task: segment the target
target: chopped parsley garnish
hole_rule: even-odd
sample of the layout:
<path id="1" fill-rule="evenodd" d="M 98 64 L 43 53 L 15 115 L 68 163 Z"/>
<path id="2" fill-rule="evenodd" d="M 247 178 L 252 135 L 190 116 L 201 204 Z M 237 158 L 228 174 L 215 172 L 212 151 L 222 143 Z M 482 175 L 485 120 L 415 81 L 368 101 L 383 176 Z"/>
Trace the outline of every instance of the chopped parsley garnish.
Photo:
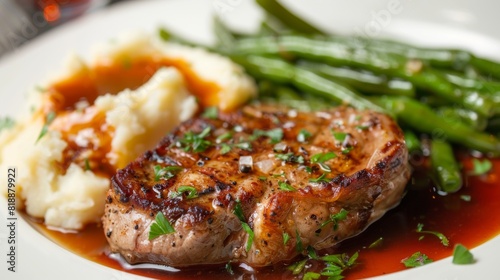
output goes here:
<path id="1" fill-rule="evenodd" d="M 175 230 L 168 220 L 165 217 L 161 211 L 159 212 L 158 212 L 155 218 L 155 222 L 152 223 L 150 229 L 149 236 L 149 240 L 151 240 L 165 234 L 170 234 L 175 232 Z"/>
<path id="2" fill-rule="evenodd" d="M 276 154 L 275 157 L 280 160 L 284 161 L 288 161 L 289 160 L 292 155 L 293 157 L 293 153 L 289 153 L 285 154 Z"/>
<path id="3" fill-rule="evenodd" d="M 227 144 L 228 143 L 224 143 L 220 145 L 220 152 L 221 154 L 225 154 L 231 151 L 232 148 L 231 145 Z"/>
<path id="4" fill-rule="evenodd" d="M 288 242 L 290 238 L 289 234 L 285 232 L 283 234 L 283 243 L 285 246 Z"/>
<path id="5" fill-rule="evenodd" d="M 51 123 L 52 123 L 56 116 L 56 113 L 53 111 L 52 111 L 48 113 L 45 119 L 45 124 L 44 124 L 40 133 L 36 141 L 34 142 L 36 143 L 48 132 L 48 128 Z"/>
<path id="6" fill-rule="evenodd" d="M 312 280 L 319 279 L 321 276 L 321 274 L 314 272 L 306 272 L 303 277 L 302 280 Z M 342 278 L 337 278 L 340 279 Z"/>
<path id="7" fill-rule="evenodd" d="M 298 156 L 292 153 L 288 153 L 284 154 L 275 154 L 275 157 L 280 160 L 287 162 L 297 163 L 301 164 L 304 163 L 304 159 L 303 156 Z"/>
<path id="8" fill-rule="evenodd" d="M 338 132 L 332 131 L 332 133 L 334 137 L 335 140 L 341 143 L 344 142 L 347 137 L 348 134 L 344 132 Z"/>
<path id="9" fill-rule="evenodd" d="M 225 266 L 226 271 L 231 275 L 234 275 L 234 272 L 231 265 L 231 264 L 230 260 Z"/>
<path id="10" fill-rule="evenodd" d="M 321 274 L 322 275 L 328 276 L 328 279 L 337 280 L 345 278 L 341 275 L 343 271 L 343 269 L 342 268 L 336 265 L 327 265 L 323 270 Z"/>
<path id="11" fill-rule="evenodd" d="M 308 246 L 307 248 L 308 256 L 310 259 L 317 260 L 318 258 L 317 254 L 313 247 L 312 246 Z"/>
<path id="12" fill-rule="evenodd" d="M 338 229 L 338 222 L 346 219 L 348 212 L 348 211 L 342 208 L 339 213 L 334 214 L 330 215 L 329 219 L 322 223 L 320 227 L 321 228 L 322 228 L 331 223 L 333 223 L 333 229 L 336 230 Z"/>
<path id="13" fill-rule="evenodd" d="M 252 146 L 250 142 L 240 142 L 235 144 L 229 143 L 223 143 L 219 145 L 221 154 L 225 154 L 231 151 L 234 147 L 238 148 L 242 150 L 252 151 Z M 216 141 L 219 143 L 223 141 L 221 139 L 227 138 L 231 138 L 232 134 L 228 132 L 218 137 Z M 223 138 L 220 137 L 223 136 Z"/>
<path id="14" fill-rule="evenodd" d="M 248 252 L 250 249 L 253 243 L 254 235 L 254 233 L 248 224 L 244 222 L 241 223 L 243 228 L 248 235 L 248 237 L 245 249 Z"/>
<path id="15" fill-rule="evenodd" d="M 309 179 L 309 182 L 318 183 L 324 182 L 327 183 L 330 181 L 327 177 L 326 179 L 326 173 L 322 173 L 318 178 L 313 178 Z"/>
<path id="16" fill-rule="evenodd" d="M 382 245 L 383 241 L 383 237 L 381 237 L 379 238 L 373 242 L 368 246 L 369 249 L 378 248 Z"/>
<path id="17" fill-rule="evenodd" d="M 260 130 L 258 129 L 254 130 L 252 139 L 256 139 L 261 136 L 265 136 L 271 139 L 271 143 L 273 144 L 277 143 L 281 141 L 283 137 L 283 129 L 281 128 L 277 128 L 266 131 Z"/>
<path id="18" fill-rule="evenodd" d="M 225 140 L 231 139 L 233 137 L 233 133 L 230 131 L 227 132 L 220 135 L 216 138 L 216 143 L 220 143 L 224 141 Z"/>
<path id="19" fill-rule="evenodd" d="M 285 177 L 285 174 L 283 170 L 281 173 L 277 174 L 272 174 L 272 177 L 276 177 L 274 178 L 279 177 Z"/>
<path id="20" fill-rule="evenodd" d="M 326 153 L 320 153 L 313 155 L 310 159 L 311 163 L 317 163 L 323 171 L 327 172 L 331 172 L 331 168 L 327 165 L 326 166 L 325 162 L 331 159 L 336 158 L 336 154 L 333 152 L 328 152 Z"/>
<path id="21" fill-rule="evenodd" d="M 162 28 L 160 28 L 159 31 L 159 35 L 162 40 L 166 41 L 170 41 L 172 36 L 166 29 Z"/>
<path id="22" fill-rule="evenodd" d="M 0 131 L 13 127 L 15 123 L 15 121 L 9 117 L 3 117 L 5 118 L 0 118 Z"/>
<path id="23" fill-rule="evenodd" d="M 357 124 L 356 129 L 361 130 L 366 130 L 370 128 L 370 126 L 368 125 L 358 125 Z"/>
<path id="24" fill-rule="evenodd" d="M 419 252 L 417 252 L 415 253 L 409 257 L 406 258 L 401 261 L 405 266 L 405 267 L 410 268 L 422 266 L 426 264 L 432 263 L 433 261 L 432 259 L 428 258 L 428 256 Z"/>
<path id="25" fill-rule="evenodd" d="M 316 154 L 311 157 L 311 162 L 314 163 L 322 163 L 329 160 L 334 158 L 336 157 L 335 153 L 331 152 L 326 152 L 328 153 L 320 153 Z"/>
<path id="26" fill-rule="evenodd" d="M 464 201 L 469 202 L 471 201 L 471 196 L 469 195 L 461 195 L 460 198 L 461 199 Z"/>
<path id="27" fill-rule="evenodd" d="M 343 142 L 345 142 L 349 135 L 348 133 L 342 132 L 338 132 L 332 131 L 335 141 L 341 144 L 342 144 L 342 154 L 347 154 L 354 148 L 352 147 Z"/>
<path id="28" fill-rule="evenodd" d="M 356 265 L 356 261 L 359 255 L 357 251 L 356 253 L 349 257 L 347 254 L 342 254 L 326 255 L 320 258 L 322 260 L 325 262 L 326 266 L 320 274 L 329 278 L 327 279 L 343 279 L 342 273 L 346 270 L 351 268 Z"/>
<path id="29" fill-rule="evenodd" d="M 234 206 L 233 212 L 238 218 L 241 222 L 246 222 L 245 218 L 243 214 L 243 212 L 240 201 L 238 199 L 236 202 L 235 208 Z"/>
<path id="30" fill-rule="evenodd" d="M 474 263 L 474 259 L 473 255 L 466 247 L 461 244 L 456 244 L 454 248 L 453 257 L 452 263 L 457 264 L 470 264 Z"/>
<path id="31" fill-rule="evenodd" d="M 197 134 L 193 133 L 195 132 L 190 131 L 185 134 L 183 139 L 178 140 L 178 146 L 179 144 L 181 148 L 182 146 L 186 152 L 191 150 L 194 152 L 203 152 L 209 147 L 213 144 L 212 143 L 204 138 L 208 136 L 210 133 L 211 129 L 210 127 L 206 127 L 201 133 Z"/>
<path id="32" fill-rule="evenodd" d="M 342 154 L 348 154 L 352 151 L 354 147 L 350 146 L 352 147 L 347 147 L 342 149 Z"/>
<path id="33" fill-rule="evenodd" d="M 280 190 L 294 192 L 292 191 L 296 191 L 296 189 L 292 187 L 292 186 L 285 182 L 281 181 L 278 182 L 279 188 Z"/>
<path id="34" fill-rule="evenodd" d="M 252 146 L 250 142 L 242 142 L 234 144 L 234 146 L 240 149 L 250 151 L 252 150 Z"/>
<path id="35" fill-rule="evenodd" d="M 308 260 L 309 259 L 306 259 L 299 261 L 287 267 L 288 270 L 292 271 L 293 276 L 294 275 L 297 275 L 301 273 L 304 269 Z"/>
<path id="36" fill-rule="evenodd" d="M 154 176 L 155 181 L 159 181 L 161 179 L 169 179 L 173 177 L 177 174 L 182 170 L 184 169 L 183 167 L 179 166 L 169 166 L 163 167 L 159 165 L 155 165 L 154 168 L 154 172 L 155 178 Z"/>
<path id="37" fill-rule="evenodd" d="M 416 232 L 421 233 L 433 234 L 434 235 L 440 239 L 442 244 L 445 246 L 449 246 L 449 241 L 445 235 L 439 232 L 433 231 L 424 231 L 423 228 L 423 224 L 419 223 L 417 226 Z"/>
<path id="38" fill-rule="evenodd" d="M 486 159 L 482 160 L 482 161 L 477 159 L 473 159 L 473 170 L 471 174 L 472 175 L 482 175 L 486 174 L 491 171 L 492 167 L 492 164 L 490 160 Z"/>
<path id="39" fill-rule="evenodd" d="M 296 234 L 296 244 L 295 248 L 298 253 L 301 253 L 303 250 L 303 244 L 299 233 L 297 229 L 295 230 Z"/>
<path id="40" fill-rule="evenodd" d="M 309 259 L 304 259 L 293 264 L 286 268 L 291 271 L 293 275 L 298 275 L 304 273 L 302 279 L 318 279 L 322 276 L 326 276 L 328 280 L 339 280 L 345 278 L 342 275 L 343 272 L 355 266 L 359 255 L 358 252 L 354 253 L 350 258 L 347 254 L 341 254 L 327 255 L 319 257 L 312 247 L 308 246 L 308 255 Z M 323 262 L 325 268 L 319 273 L 317 272 L 307 271 L 308 267 L 309 269 L 308 262 L 309 260 L 314 260 Z"/>
<path id="41" fill-rule="evenodd" d="M 202 117 L 210 119 L 217 119 L 218 115 L 218 108 L 214 106 L 210 107 L 207 107 L 204 111 L 202 115 Z"/>
<path id="42" fill-rule="evenodd" d="M 303 143 L 305 142 L 312 136 L 311 133 L 304 129 L 301 129 L 298 135 L 297 136 L 297 141 Z"/>
<path id="43" fill-rule="evenodd" d="M 265 176 L 260 176 L 257 178 L 261 181 L 266 181 L 267 179 L 267 177 Z"/>
<path id="44" fill-rule="evenodd" d="M 85 171 L 90 171 L 91 169 L 90 165 L 89 160 L 88 158 L 85 158 L 84 163 Z"/>
<path id="45" fill-rule="evenodd" d="M 238 218 L 240 221 L 242 225 L 242 227 L 248 235 L 248 237 L 245 250 L 248 252 L 250 249 L 252 245 L 254 237 L 254 233 L 250 227 L 246 222 L 241 205 L 241 201 L 237 200 L 233 212 Z"/>
<path id="46" fill-rule="evenodd" d="M 188 193 L 186 197 L 186 199 L 192 199 L 198 197 L 198 194 L 196 188 L 189 186 L 180 186 L 176 192 L 171 192 L 169 193 L 169 197 L 174 198 L 181 196 L 186 192 Z"/>

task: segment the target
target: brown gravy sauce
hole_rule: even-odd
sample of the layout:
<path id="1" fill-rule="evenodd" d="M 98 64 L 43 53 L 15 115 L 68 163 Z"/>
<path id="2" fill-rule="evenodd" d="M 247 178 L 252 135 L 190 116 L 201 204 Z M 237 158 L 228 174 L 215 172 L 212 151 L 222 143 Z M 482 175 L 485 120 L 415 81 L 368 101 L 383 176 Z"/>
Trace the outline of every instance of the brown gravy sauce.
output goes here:
<path id="1" fill-rule="evenodd" d="M 438 195 L 432 187 L 414 189 L 410 183 L 410 189 L 399 206 L 391 211 L 361 234 L 344 242 L 336 248 L 332 248 L 331 252 L 352 254 L 359 251 L 358 265 L 345 274 L 347 280 L 387 274 L 407 269 L 400 261 L 418 250 L 436 261 L 451 255 L 455 244 L 460 243 L 471 249 L 500 234 L 500 159 L 493 159 L 494 168 L 487 176 L 466 176 L 465 186 L 457 193 L 445 196 Z M 89 76 L 77 77 L 53 86 L 49 91 L 56 102 L 53 108 L 60 112 L 74 109 L 74 103 L 86 99 L 91 105 L 98 96 L 106 92 L 116 93 L 125 88 L 135 89 L 150 78 L 160 66 L 175 66 L 184 74 L 189 88 L 206 107 L 218 103 L 218 85 L 199 79 L 184 61 L 156 61 L 146 60 L 132 62 L 125 65 L 99 66 L 92 70 Z M 32 225 L 43 234 L 56 243 L 79 256 L 112 268 L 150 277 L 164 279 L 197 279 L 201 276 L 205 279 L 213 279 L 230 278 L 224 266 L 206 266 L 183 269 L 179 272 L 171 272 L 149 269 L 124 269 L 120 262 L 110 257 L 102 226 L 92 224 L 79 233 L 65 233 L 49 230 L 41 222 L 31 221 Z M 294 277 L 286 267 L 290 262 L 249 272 L 233 264 L 234 275 L 253 274 L 259 279 L 289 279 Z M 449 247 L 444 247 L 436 237 L 415 232 L 418 223 L 424 224 L 424 229 L 441 232 L 447 236 L 451 243 Z M 471 169 L 471 156 L 460 155 L 466 171 Z M 380 238 L 384 238 L 382 245 L 374 249 L 368 249 L 369 245 Z M 422 176 L 418 171 L 412 176 L 416 181 Z M 462 199 L 462 194 L 472 197 L 469 202 Z M 313 264 L 312 269 L 322 270 L 319 264 Z M 110 173 L 108 165 L 101 172 Z"/>

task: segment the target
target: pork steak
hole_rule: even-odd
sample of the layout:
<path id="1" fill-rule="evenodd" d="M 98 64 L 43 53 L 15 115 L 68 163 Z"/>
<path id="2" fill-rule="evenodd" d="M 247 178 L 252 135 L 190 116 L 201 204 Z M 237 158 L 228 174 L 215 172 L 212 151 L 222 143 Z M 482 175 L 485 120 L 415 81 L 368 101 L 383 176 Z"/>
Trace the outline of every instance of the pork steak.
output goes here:
<path id="1" fill-rule="evenodd" d="M 408 154 L 403 135 L 397 124 L 387 115 L 370 111 L 359 111 L 345 106 L 321 112 L 300 112 L 277 106 L 252 105 L 232 113 L 213 112 L 187 121 L 163 139 L 155 149 L 146 153 L 117 173 L 112 179 L 112 186 L 108 193 L 103 225 L 112 252 L 118 252 L 130 263 L 155 263 L 178 267 L 194 265 L 239 262 L 259 267 L 290 259 L 305 251 L 308 246 L 320 249 L 331 247 L 345 239 L 356 235 L 400 202 L 411 173 L 407 158 Z M 154 236 L 150 235 L 150 229 L 160 211 L 175 232 Z"/>

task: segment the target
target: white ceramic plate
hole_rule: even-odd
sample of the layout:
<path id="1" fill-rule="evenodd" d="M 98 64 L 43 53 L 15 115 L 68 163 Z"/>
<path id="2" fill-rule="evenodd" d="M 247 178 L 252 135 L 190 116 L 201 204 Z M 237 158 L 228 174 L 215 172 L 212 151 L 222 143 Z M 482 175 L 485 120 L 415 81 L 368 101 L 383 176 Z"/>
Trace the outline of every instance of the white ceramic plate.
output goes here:
<path id="1" fill-rule="evenodd" d="M 130 1 L 76 20 L 41 36 L 0 60 L 0 116 L 10 115 L 15 116 L 22 106 L 25 93 L 50 73 L 59 69 L 64 55 L 73 51 L 88 58 L 90 48 L 94 43 L 107 40 L 122 32 L 141 29 L 153 32 L 160 26 L 165 26 L 189 38 L 206 43 L 211 41 L 211 14 L 216 13 L 226 18 L 236 28 L 249 30 L 255 27 L 261 14 L 251 1 L 237 0 L 171 0 L 167 1 Z M 497 12 L 500 8 L 500 4 L 495 1 L 418 1 L 405 0 L 333 1 L 309 0 L 305 1 L 284 1 L 291 7 L 325 29 L 346 33 L 360 33 L 371 36 L 383 36 L 396 37 L 420 44 L 459 47 L 472 50 L 479 54 L 500 59 L 500 31 L 498 27 Z M 17 254 L 17 273 L 7 271 L 6 259 L 8 251 L 6 219 L 7 203 L 2 196 L 0 210 L 0 264 L 0 279 L 103 279 L 107 280 L 122 279 L 137 279 L 141 277 L 105 267 L 82 258 L 56 245 L 33 229 L 28 223 L 20 218 L 17 222 L 18 249 Z M 500 250 L 500 235 L 492 240 L 472 250 L 477 262 L 473 265 L 462 266 L 452 265 L 449 258 L 418 268 L 384 276 L 379 279 L 498 279 L 499 272 L 497 255 Z M 6 188 L 6 170 L 0 170 L 1 187 Z"/>

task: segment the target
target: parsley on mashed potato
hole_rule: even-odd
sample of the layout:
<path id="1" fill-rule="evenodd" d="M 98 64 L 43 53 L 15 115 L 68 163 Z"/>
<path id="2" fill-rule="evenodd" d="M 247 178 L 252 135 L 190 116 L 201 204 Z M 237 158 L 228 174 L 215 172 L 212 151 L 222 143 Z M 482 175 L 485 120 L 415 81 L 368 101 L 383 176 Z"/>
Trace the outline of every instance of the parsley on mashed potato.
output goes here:
<path id="1" fill-rule="evenodd" d="M 153 148 L 162 137 L 181 122 L 187 120 L 197 112 L 199 103 L 203 106 L 216 106 L 223 110 L 234 110 L 256 94 L 256 89 L 252 79 L 245 75 L 240 67 L 226 58 L 203 50 L 165 42 L 156 36 L 142 33 L 126 35 L 97 47 L 89 65 L 76 55 L 70 57 L 62 74 L 48 82 L 37 92 L 31 93 L 28 106 L 35 109 L 17 119 L 14 126 L 0 132 L 0 168 L 16 167 L 18 171 L 17 186 L 18 202 L 30 216 L 44 219 L 45 225 L 67 229 L 82 229 L 87 223 L 99 222 L 104 210 L 105 195 L 110 185 L 110 178 L 117 168 L 122 168 L 146 150 Z"/>

